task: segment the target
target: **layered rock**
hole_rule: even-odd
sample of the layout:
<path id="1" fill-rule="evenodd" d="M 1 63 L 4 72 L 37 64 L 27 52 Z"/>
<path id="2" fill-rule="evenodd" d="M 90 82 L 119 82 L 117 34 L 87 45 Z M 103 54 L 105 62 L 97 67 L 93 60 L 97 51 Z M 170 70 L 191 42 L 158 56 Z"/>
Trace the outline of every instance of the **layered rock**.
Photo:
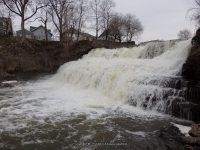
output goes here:
<path id="1" fill-rule="evenodd" d="M 196 33 L 196 35 L 192 40 L 192 46 L 191 51 L 186 62 L 183 66 L 183 68 L 182 73 L 185 79 L 193 80 L 197 80 L 200 81 L 200 29 L 198 29 Z"/>
<path id="2" fill-rule="evenodd" d="M 180 83 L 180 95 L 181 99 L 174 101 L 174 103 L 172 107 L 172 114 L 175 116 L 182 118 L 188 119 L 193 121 L 198 122 L 200 121 L 200 29 L 196 31 L 196 35 L 192 40 L 192 47 L 189 55 L 186 62 L 183 66 L 182 73 L 183 78 Z"/>

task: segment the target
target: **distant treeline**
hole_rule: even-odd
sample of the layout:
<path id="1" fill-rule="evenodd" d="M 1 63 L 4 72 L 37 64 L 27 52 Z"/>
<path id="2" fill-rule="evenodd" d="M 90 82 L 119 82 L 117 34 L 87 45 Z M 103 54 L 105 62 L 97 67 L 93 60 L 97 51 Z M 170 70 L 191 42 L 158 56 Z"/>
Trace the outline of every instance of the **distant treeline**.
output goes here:
<path id="1" fill-rule="evenodd" d="M 42 23 L 47 31 L 48 24 L 52 24 L 54 25 L 59 36 L 61 43 L 63 40 L 63 33 L 67 31 L 72 29 L 77 31 L 77 40 L 79 40 L 80 33 L 82 32 L 83 28 L 91 28 L 96 33 L 95 38 L 98 40 L 99 36 L 104 40 L 114 39 L 116 41 L 132 41 L 133 38 L 141 34 L 143 30 L 143 27 L 140 21 L 132 14 L 128 14 L 124 15 L 117 13 L 114 9 L 116 5 L 113 0 L 0 0 L 0 15 L 6 17 L 10 17 L 13 15 L 17 16 L 21 18 L 22 40 L 25 40 L 26 37 L 25 32 L 25 23 L 32 18 L 34 18 Z"/>

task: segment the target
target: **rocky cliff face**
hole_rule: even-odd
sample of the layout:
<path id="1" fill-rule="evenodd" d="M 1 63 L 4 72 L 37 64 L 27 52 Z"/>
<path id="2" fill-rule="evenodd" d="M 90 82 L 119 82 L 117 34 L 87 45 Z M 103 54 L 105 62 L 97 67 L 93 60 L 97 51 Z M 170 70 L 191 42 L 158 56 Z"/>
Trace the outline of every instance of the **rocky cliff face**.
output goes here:
<path id="1" fill-rule="evenodd" d="M 118 43 L 102 41 L 82 41 L 65 46 L 62 45 L 57 42 L 53 42 L 29 41 L 25 44 L 20 43 L 19 39 L 11 38 L 0 38 L 0 80 L 12 78 L 15 78 L 16 75 L 20 73 L 29 73 L 27 74 L 36 73 L 50 73 L 56 71 L 58 67 L 65 63 L 69 61 L 77 60 L 94 48 L 101 48 L 103 47 L 108 48 L 131 47 L 135 45 L 135 43 Z"/>
<path id="2" fill-rule="evenodd" d="M 191 51 L 187 60 L 183 67 L 183 71 L 182 73 L 185 79 L 194 80 L 200 81 L 200 29 L 198 29 L 196 33 L 196 35 L 192 40 L 192 46 Z"/>
<path id="3" fill-rule="evenodd" d="M 179 82 L 180 84 L 181 94 L 183 98 L 182 100 L 175 101 L 173 108 L 173 113 L 175 116 L 184 118 L 198 122 L 200 122 L 200 28 L 198 31 L 197 29 L 196 35 L 192 40 L 192 47 L 189 55 L 186 62 L 183 66 L 182 73 L 183 79 L 180 81 Z"/>

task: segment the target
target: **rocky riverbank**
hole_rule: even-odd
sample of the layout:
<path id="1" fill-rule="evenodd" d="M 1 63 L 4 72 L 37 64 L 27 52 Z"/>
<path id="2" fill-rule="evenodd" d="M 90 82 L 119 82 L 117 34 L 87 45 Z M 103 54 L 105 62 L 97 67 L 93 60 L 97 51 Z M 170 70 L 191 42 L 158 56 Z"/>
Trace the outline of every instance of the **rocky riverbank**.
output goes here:
<path id="1" fill-rule="evenodd" d="M 30 74 L 28 75 L 39 73 L 50 73 L 54 72 L 63 64 L 70 61 L 76 60 L 80 58 L 94 48 L 104 48 L 102 47 L 108 48 L 131 47 L 135 45 L 135 43 L 120 43 L 101 41 L 81 41 L 67 45 L 69 46 L 62 45 L 58 42 L 49 42 L 30 40 L 25 43 L 21 43 L 19 39 L 13 38 L 8 38 L 4 37 L 0 39 L 0 80 L 7 79 L 11 79 L 15 78 L 19 74 Z"/>
<path id="2" fill-rule="evenodd" d="M 181 139 L 181 141 L 185 144 L 184 149 L 185 150 L 199 150 L 200 148 L 200 124 L 193 124 L 191 129 L 188 134 L 190 135 L 188 136 L 183 136 Z"/>

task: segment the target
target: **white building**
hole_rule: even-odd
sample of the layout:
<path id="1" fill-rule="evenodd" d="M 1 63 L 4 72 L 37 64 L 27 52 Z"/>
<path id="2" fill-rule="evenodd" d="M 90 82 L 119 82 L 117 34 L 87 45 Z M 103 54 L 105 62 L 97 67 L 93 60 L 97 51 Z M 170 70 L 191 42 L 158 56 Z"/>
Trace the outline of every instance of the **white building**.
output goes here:
<path id="1" fill-rule="evenodd" d="M 45 27 L 42 26 L 36 27 L 31 26 L 30 29 L 30 31 L 29 31 L 25 29 L 26 38 L 40 40 L 46 40 Z M 51 41 L 52 39 L 52 35 L 51 30 L 48 29 L 47 31 L 47 35 L 48 41 Z M 22 36 L 22 31 L 20 30 L 18 31 L 17 32 L 17 36 L 20 37 Z"/>
<path id="2" fill-rule="evenodd" d="M 42 26 L 36 27 L 31 26 L 30 29 L 30 33 L 31 31 L 33 35 L 33 39 L 42 40 L 46 40 L 45 27 Z M 48 29 L 47 32 L 47 37 L 50 42 L 52 35 L 51 30 Z"/>

